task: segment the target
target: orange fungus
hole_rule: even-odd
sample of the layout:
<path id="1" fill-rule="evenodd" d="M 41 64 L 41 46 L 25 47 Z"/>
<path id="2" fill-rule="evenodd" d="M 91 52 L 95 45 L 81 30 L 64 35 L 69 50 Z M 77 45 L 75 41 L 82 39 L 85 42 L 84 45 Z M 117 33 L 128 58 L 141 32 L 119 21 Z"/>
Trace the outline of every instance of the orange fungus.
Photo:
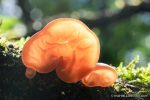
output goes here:
<path id="1" fill-rule="evenodd" d="M 97 37 L 94 32 L 91 31 L 85 24 L 78 20 L 70 18 L 61 18 L 54 20 L 46 25 L 44 28 L 31 37 L 31 39 L 26 42 L 23 48 L 22 53 L 22 60 L 24 64 L 27 68 L 26 73 L 25 73 L 28 78 L 32 78 L 35 76 L 35 72 L 44 73 L 48 73 L 54 70 L 56 70 L 56 72 L 59 78 L 64 81 L 68 83 L 72 83 L 80 81 L 81 79 L 93 70 L 97 62 L 99 57 L 100 47 L 99 41 Z"/>
<path id="2" fill-rule="evenodd" d="M 36 73 L 37 72 L 29 68 L 27 68 L 25 74 L 25 76 L 29 79 L 31 79 L 35 77 Z"/>
<path id="3" fill-rule="evenodd" d="M 86 76 L 82 79 L 82 82 L 85 86 L 90 87 L 94 87 L 98 86 L 103 87 L 108 87 L 113 85 L 117 78 L 117 73 L 114 68 L 106 64 L 102 63 L 97 63 L 97 64 L 94 70 L 92 71 Z"/>

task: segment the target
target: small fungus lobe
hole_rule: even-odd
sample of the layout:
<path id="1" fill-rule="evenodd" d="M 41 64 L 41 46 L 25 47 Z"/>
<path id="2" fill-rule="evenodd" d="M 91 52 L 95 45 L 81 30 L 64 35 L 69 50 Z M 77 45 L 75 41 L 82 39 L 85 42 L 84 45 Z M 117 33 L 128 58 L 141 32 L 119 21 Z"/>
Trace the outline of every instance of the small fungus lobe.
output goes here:
<path id="1" fill-rule="evenodd" d="M 97 64 L 94 70 L 92 71 L 86 76 L 82 79 L 82 82 L 85 86 L 90 87 L 94 87 L 98 86 L 103 87 L 107 87 L 112 86 L 115 82 L 117 78 L 117 73 L 114 68 L 106 64 L 102 63 L 97 63 Z"/>

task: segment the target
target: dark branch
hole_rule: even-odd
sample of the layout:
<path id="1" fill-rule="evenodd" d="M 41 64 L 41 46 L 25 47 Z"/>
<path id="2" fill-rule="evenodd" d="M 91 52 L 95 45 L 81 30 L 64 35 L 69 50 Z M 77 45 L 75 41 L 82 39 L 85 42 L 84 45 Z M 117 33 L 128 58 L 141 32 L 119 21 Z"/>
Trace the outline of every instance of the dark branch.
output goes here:
<path id="1" fill-rule="evenodd" d="M 82 20 L 88 25 L 91 27 L 97 27 L 95 26 L 101 27 L 105 27 L 113 23 L 115 23 L 125 19 L 127 19 L 134 15 L 135 14 L 142 12 L 150 12 L 150 3 L 148 2 L 144 2 L 139 5 L 137 6 L 126 6 L 118 13 L 111 15 L 108 16 L 108 15 L 103 16 L 96 19 L 89 20 L 81 19 Z"/>
<path id="2" fill-rule="evenodd" d="M 28 35 L 32 35 L 34 32 L 35 34 L 35 32 L 32 27 L 33 20 L 32 20 L 30 16 L 30 12 L 32 8 L 28 0 L 18 0 L 18 4 L 21 8 L 23 13 L 22 18 L 23 22 L 26 24 L 28 31 Z"/>
<path id="3" fill-rule="evenodd" d="M 31 8 L 29 2 L 28 4 L 28 0 L 26 1 L 22 0 L 18 0 L 18 4 L 21 8 L 23 13 L 22 17 L 23 21 L 27 24 L 33 21 L 32 20 L 30 17 L 30 12 Z"/>

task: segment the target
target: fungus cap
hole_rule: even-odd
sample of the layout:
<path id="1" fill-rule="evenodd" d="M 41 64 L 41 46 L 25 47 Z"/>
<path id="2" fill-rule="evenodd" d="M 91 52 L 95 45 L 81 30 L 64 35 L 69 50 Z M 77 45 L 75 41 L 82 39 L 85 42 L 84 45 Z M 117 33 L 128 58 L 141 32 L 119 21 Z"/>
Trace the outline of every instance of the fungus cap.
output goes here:
<path id="1" fill-rule="evenodd" d="M 90 72 L 87 76 L 82 79 L 82 82 L 85 86 L 90 87 L 98 87 L 96 86 L 104 87 L 108 87 L 113 85 L 117 78 L 117 74 L 116 70 L 112 67 L 106 64 L 102 63 L 97 63 L 97 64 L 94 70 Z"/>
<path id="2" fill-rule="evenodd" d="M 70 18 L 61 18 L 54 20 L 46 25 L 43 29 L 31 37 L 31 39 L 26 42 L 23 48 L 22 53 L 22 60 L 24 64 L 26 67 L 31 69 L 40 73 L 47 73 L 53 71 L 55 68 L 57 74 L 60 79 L 66 82 L 71 83 L 79 81 L 93 69 L 98 60 L 100 51 L 99 41 L 97 37 L 94 32 L 91 31 L 85 24 L 78 20 Z"/>

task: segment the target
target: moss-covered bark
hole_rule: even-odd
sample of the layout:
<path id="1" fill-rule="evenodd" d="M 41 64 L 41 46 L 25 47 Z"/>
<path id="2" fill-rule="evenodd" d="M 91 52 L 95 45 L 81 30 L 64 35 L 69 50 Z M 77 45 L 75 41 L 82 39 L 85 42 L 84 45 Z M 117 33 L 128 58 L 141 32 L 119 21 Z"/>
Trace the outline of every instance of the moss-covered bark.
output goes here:
<path id="1" fill-rule="evenodd" d="M 23 38 L 19 40 L 15 41 L 9 41 L 5 38 L 1 37 L 0 40 L 0 100 L 97 100 L 120 99 L 130 99 L 128 98 L 137 99 L 145 99 L 149 97 L 150 95 L 150 66 L 146 67 L 135 68 L 136 64 L 138 61 L 138 57 L 136 57 L 130 64 L 125 67 L 124 68 L 122 62 L 117 69 L 119 76 L 118 80 L 117 81 L 114 85 L 113 87 L 105 88 L 95 87 L 97 88 L 88 88 L 82 85 L 80 82 L 75 84 L 68 84 L 63 82 L 59 79 L 57 77 L 55 73 L 56 72 L 54 72 L 47 74 L 39 74 L 33 79 L 29 80 L 24 76 L 25 70 L 25 66 L 22 64 L 21 59 L 21 51 L 23 46 L 26 39 Z"/>

